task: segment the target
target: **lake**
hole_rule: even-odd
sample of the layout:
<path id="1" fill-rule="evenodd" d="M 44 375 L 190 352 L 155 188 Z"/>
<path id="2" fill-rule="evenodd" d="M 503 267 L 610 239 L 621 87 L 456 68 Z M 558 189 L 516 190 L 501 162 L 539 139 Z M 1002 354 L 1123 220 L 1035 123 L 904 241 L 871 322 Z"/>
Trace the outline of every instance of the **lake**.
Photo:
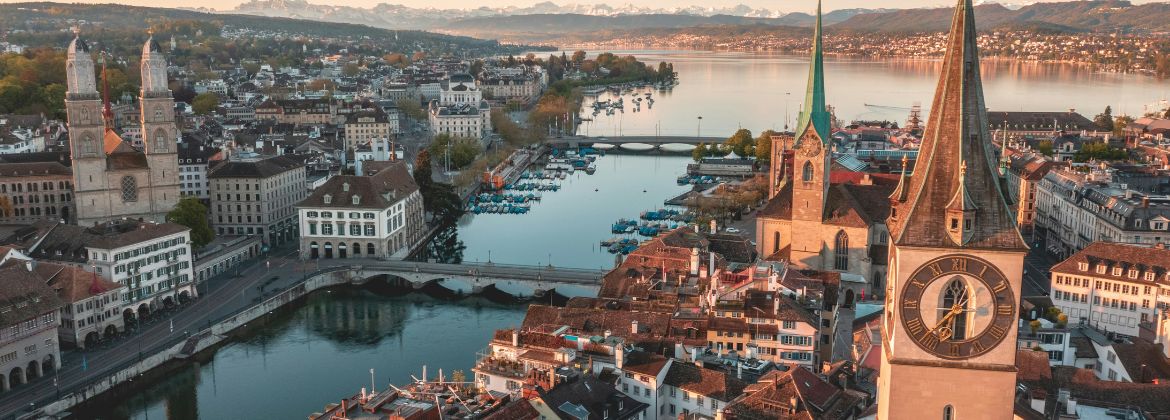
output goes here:
<path id="1" fill-rule="evenodd" d="M 808 57 L 767 53 L 683 51 L 621 51 L 614 53 L 635 55 L 640 61 L 654 65 L 661 61 L 672 62 L 681 82 L 669 92 L 654 91 L 655 104 L 651 110 L 644 105 L 641 112 L 632 112 L 627 94 L 626 111 L 608 117 L 603 113 L 581 126 L 578 133 L 594 136 L 637 135 L 705 136 L 728 137 L 741 126 L 756 133 L 768 129 L 779 130 L 795 124 L 807 85 Z M 994 111 L 1065 111 L 1073 109 L 1091 119 L 1109 104 L 1115 114 L 1143 114 L 1147 106 L 1167 97 L 1170 92 L 1170 83 L 1145 76 L 1095 72 L 1086 67 L 1066 64 L 1034 63 L 1003 60 L 983 60 L 983 82 L 987 106 Z M 826 98 L 840 120 L 889 120 L 904 124 L 913 105 L 920 102 L 926 117 L 936 85 L 942 62 L 935 60 L 834 58 L 825 57 Z M 611 98 L 607 93 L 598 99 Z M 581 115 L 591 117 L 591 111 Z"/>

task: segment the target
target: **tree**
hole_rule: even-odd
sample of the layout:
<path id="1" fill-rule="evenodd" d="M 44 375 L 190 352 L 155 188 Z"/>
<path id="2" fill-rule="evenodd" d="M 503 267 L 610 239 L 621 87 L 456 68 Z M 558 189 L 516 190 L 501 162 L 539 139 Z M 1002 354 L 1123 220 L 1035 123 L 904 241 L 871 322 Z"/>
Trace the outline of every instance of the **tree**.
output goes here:
<path id="1" fill-rule="evenodd" d="M 1116 117 L 1114 122 L 1113 129 L 1114 135 L 1120 137 L 1123 133 L 1128 124 L 1133 122 L 1135 120 L 1131 117 L 1125 115 Z"/>
<path id="2" fill-rule="evenodd" d="M 758 161 L 764 163 L 770 162 L 770 158 L 772 153 L 772 147 L 771 138 L 779 133 L 772 130 L 764 130 L 756 140 L 755 151 L 755 155 Z"/>
<path id="3" fill-rule="evenodd" d="M 193 247 L 200 248 L 211 242 L 214 238 L 214 231 L 210 228 L 208 220 L 208 209 L 195 197 L 185 197 L 180 200 L 167 216 L 169 221 L 185 226 L 191 229 L 191 239 Z"/>
<path id="4" fill-rule="evenodd" d="M 1054 147 L 1053 146 L 1053 142 L 1050 140 L 1041 140 L 1037 146 L 1037 150 L 1044 155 L 1049 157 L 1053 156 Z"/>
<path id="5" fill-rule="evenodd" d="M 582 50 L 576 50 L 572 55 L 571 60 L 575 65 L 580 66 L 585 60 L 586 56 L 586 52 Z"/>
<path id="6" fill-rule="evenodd" d="M 706 153 L 706 146 L 704 143 L 700 143 L 692 150 L 692 156 L 693 160 L 697 162 L 702 160 Z"/>
<path id="7" fill-rule="evenodd" d="M 427 118 L 426 112 L 420 105 L 419 101 L 408 98 L 404 98 L 397 101 L 398 108 L 409 117 L 417 120 L 421 120 Z"/>
<path id="8" fill-rule="evenodd" d="M 428 150 L 422 149 L 416 157 L 414 167 L 414 171 L 413 176 L 421 191 L 426 191 L 433 185 L 433 180 L 431 156 Z"/>
<path id="9" fill-rule="evenodd" d="M 343 75 L 347 77 L 352 77 L 357 75 L 360 73 L 361 69 L 359 65 L 355 63 L 347 63 L 342 70 Z"/>
<path id="10" fill-rule="evenodd" d="M 1114 122 L 1110 105 L 1106 107 L 1103 113 L 1097 115 L 1094 119 L 1094 124 L 1103 130 L 1109 131 L 1113 131 L 1114 127 Z"/>
<path id="11" fill-rule="evenodd" d="M 214 112 L 219 103 L 219 97 L 214 93 L 210 92 L 206 92 L 196 96 L 192 101 L 192 106 L 195 113 L 199 115 L 206 115 Z"/>
<path id="12" fill-rule="evenodd" d="M 742 157 L 748 156 L 754 153 L 755 139 L 754 139 L 750 130 L 742 128 L 738 130 L 729 138 L 723 143 L 733 152 Z"/>

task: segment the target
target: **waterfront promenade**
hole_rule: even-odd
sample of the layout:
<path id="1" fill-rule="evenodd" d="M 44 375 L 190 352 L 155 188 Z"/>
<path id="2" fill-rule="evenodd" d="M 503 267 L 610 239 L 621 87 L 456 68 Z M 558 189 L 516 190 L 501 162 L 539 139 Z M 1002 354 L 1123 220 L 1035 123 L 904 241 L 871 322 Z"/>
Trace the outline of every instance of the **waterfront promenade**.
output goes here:
<path id="1" fill-rule="evenodd" d="M 572 269 L 549 266 L 521 266 L 486 263 L 458 265 L 420 262 L 367 259 L 347 259 L 317 260 L 307 263 L 296 260 L 296 251 L 278 250 L 271 258 L 256 259 L 237 273 L 233 270 L 209 281 L 198 299 L 169 313 L 161 313 L 113 343 L 83 352 L 77 351 L 65 354 L 61 370 L 0 395 L 0 412 L 3 419 L 18 418 L 68 394 L 109 379 L 113 373 L 173 347 L 188 336 L 205 330 L 212 325 L 235 315 L 277 292 L 302 283 L 305 278 L 339 267 L 358 269 L 362 277 L 389 274 L 419 284 L 439 279 L 450 280 L 455 290 L 464 293 L 474 293 L 476 287 L 488 284 L 498 285 L 524 283 L 530 288 L 551 287 L 558 285 L 588 285 L 596 287 L 604 273 L 600 270 Z"/>

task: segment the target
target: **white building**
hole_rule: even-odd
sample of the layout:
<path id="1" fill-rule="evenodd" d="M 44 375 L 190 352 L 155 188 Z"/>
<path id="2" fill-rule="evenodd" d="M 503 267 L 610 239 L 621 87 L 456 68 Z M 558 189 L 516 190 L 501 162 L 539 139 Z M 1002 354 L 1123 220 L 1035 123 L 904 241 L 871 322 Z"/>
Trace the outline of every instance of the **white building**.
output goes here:
<path id="1" fill-rule="evenodd" d="M 428 111 L 428 118 L 433 136 L 447 134 L 453 137 L 478 140 L 485 148 L 492 129 L 491 125 L 490 106 L 482 98 L 482 93 L 477 86 L 474 78 L 466 74 L 457 74 L 452 76 L 449 82 L 442 89 L 439 100 L 431 102 Z"/>
<path id="2" fill-rule="evenodd" d="M 179 170 L 180 192 L 183 197 L 194 197 L 204 200 L 209 200 L 209 181 L 207 176 L 209 164 L 220 152 L 219 148 L 204 145 L 197 142 L 181 142 L 179 146 Z"/>
<path id="3" fill-rule="evenodd" d="M 300 247 L 303 259 L 356 258 L 385 258 L 405 255 L 424 233 L 425 227 L 421 195 L 404 161 L 381 162 L 365 161 L 363 170 L 370 176 L 341 175 L 333 177 L 296 206 L 299 215 Z"/>
<path id="4" fill-rule="evenodd" d="M 1095 242 L 1051 268 L 1053 304 L 1066 314 L 1070 325 L 1083 324 L 1107 331 L 1130 336 L 1138 336 L 1140 323 L 1153 323 L 1156 319 L 1158 310 L 1170 308 L 1170 250 L 1104 242 Z"/>

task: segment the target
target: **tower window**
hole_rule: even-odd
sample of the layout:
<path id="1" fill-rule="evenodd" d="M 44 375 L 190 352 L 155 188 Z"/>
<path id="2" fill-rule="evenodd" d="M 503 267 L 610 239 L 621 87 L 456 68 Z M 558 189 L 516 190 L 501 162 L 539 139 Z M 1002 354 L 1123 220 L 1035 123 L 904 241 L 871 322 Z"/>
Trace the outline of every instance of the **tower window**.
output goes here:
<path id="1" fill-rule="evenodd" d="M 836 270 L 845 271 L 849 269 L 848 245 L 848 236 L 844 231 L 840 231 L 836 237 L 834 255 L 834 269 Z"/>
<path id="2" fill-rule="evenodd" d="M 811 161 L 806 161 L 803 167 L 802 178 L 803 182 L 812 182 L 814 174 L 814 170 Z"/>
<path id="3" fill-rule="evenodd" d="M 938 313 L 938 319 L 941 320 L 951 314 L 949 320 L 940 327 L 950 329 L 950 340 L 962 340 L 966 338 L 972 304 L 969 291 L 965 281 L 960 278 L 956 277 L 947 284 Z M 941 331 L 939 335 L 944 335 Z"/>
<path id="4" fill-rule="evenodd" d="M 959 221 L 957 218 L 953 218 L 951 219 L 950 220 L 950 230 L 958 230 L 959 226 Z"/>
<path id="5" fill-rule="evenodd" d="M 138 197 L 137 190 L 137 184 L 136 179 L 132 176 L 124 176 L 121 181 L 122 198 L 124 202 L 132 202 L 137 201 Z"/>

